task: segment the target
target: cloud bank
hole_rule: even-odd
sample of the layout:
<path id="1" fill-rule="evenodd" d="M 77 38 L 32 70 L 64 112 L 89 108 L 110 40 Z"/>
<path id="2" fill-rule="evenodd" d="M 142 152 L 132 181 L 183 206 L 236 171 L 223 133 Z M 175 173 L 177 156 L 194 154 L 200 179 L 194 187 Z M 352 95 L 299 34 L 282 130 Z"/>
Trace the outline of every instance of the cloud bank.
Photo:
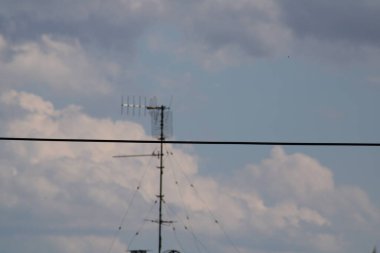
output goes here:
<path id="1" fill-rule="evenodd" d="M 307 155 L 299 153 L 288 154 L 280 147 L 274 147 L 269 157 L 258 164 L 251 164 L 238 171 L 233 178 L 221 180 L 203 176 L 198 172 L 196 157 L 184 150 L 166 146 L 175 155 L 166 157 L 166 205 L 174 209 L 175 219 L 191 217 L 193 231 L 214 251 L 227 252 L 234 249 L 225 239 L 224 233 L 231 235 L 240 252 L 300 251 L 317 252 L 348 252 L 361 247 L 355 239 L 355 234 L 375 235 L 380 222 L 379 210 L 372 203 L 364 191 L 354 186 L 336 185 L 332 171 Z M 141 181 L 141 187 L 128 220 L 130 234 L 146 216 L 142 215 L 155 198 L 157 181 L 156 160 L 146 159 L 118 160 L 113 155 L 123 153 L 127 154 L 150 153 L 155 149 L 154 145 L 80 144 L 71 143 L 2 143 L 0 178 L 1 182 L 0 207 L 2 215 L 0 232 L 2 244 L 10 252 L 31 249 L 34 253 L 47 248 L 51 252 L 84 252 L 103 251 L 109 247 L 131 196 Z M 143 139 L 149 138 L 138 124 L 91 117 L 87 115 L 77 106 L 68 106 L 57 110 L 52 103 L 34 94 L 14 91 L 5 92 L 1 97 L 2 108 L 18 110 L 14 117 L 7 118 L 2 130 L 10 136 L 24 136 Z M 113 251 L 128 249 L 128 237 L 124 230 L 117 238 Z M 214 221 L 215 216 L 223 225 L 222 229 Z M 148 234 L 154 233 L 155 227 L 146 229 Z M 168 216 L 174 213 L 165 212 Z"/>
<path id="2" fill-rule="evenodd" d="M 66 39 L 74 38 L 87 48 L 99 50 L 104 54 L 131 56 L 135 55 L 138 44 L 142 37 L 152 31 L 160 31 L 160 26 L 164 27 L 169 23 L 181 36 L 181 40 L 170 50 L 181 55 L 191 56 L 200 61 L 207 69 L 218 63 L 230 64 L 240 60 L 285 56 L 290 54 L 314 58 L 320 56 L 329 61 L 336 61 L 346 55 L 345 60 L 355 58 L 364 60 L 374 54 L 379 55 L 379 42 L 380 34 L 377 28 L 379 21 L 378 15 L 380 4 L 375 0 L 357 1 L 318 1 L 310 0 L 301 2 L 290 0 L 283 1 L 273 0 L 242 0 L 232 1 L 210 0 L 178 2 L 161 0 L 149 1 L 129 1 L 113 0 L 106 3 L 99 1 L 66 1 L 34 1 L 32 5 L 28 0 L 19 2 L 5 1 L 0 12 L 0 33 L 8 40 L 15 42 L 35 41 L 46 35 Z"/>

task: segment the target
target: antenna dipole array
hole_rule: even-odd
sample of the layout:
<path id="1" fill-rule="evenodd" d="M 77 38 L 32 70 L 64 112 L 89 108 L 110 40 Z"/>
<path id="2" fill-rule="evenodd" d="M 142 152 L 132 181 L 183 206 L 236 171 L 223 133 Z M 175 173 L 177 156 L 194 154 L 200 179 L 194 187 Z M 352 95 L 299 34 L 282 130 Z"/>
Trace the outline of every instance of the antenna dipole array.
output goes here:
<path id="1" fill-rule="evenodd" d="M 127 115 L 129 115 L 131 109 L 133 117 L 135 114 L 136 109 L 138 110 L 138 114 L 140 117 L 141 113 L 141 109 L 142 110 L 144 111 L 144 115 L 146 115 L 146 110 L 148 106 L 147 105 L 147 100 L 145 96 L 144 98 L 143 105 L 142 102 L 142 98 L 140 95 L 138 98 L 138 103 L 136 103 L 135 96 L 132 96 L 131 99 L 128 95 L 125 103 L 124 98 L 122 95 L 121 102 L 121 114 L 123 114 L 124 110 L 125 107 Z"/>
<path id="2" fill-rule="evenodd" d="M 151 132 L 152 136 L 160 140 L 163 138 L 165 139 L 171 137 L 173 133 L 172 122 L 172 113 L 169 106 L 159 105 L 157 103 L 157 98 L 155 97 L 149 99 L 149 104 L 147 104 L 147 98 L 139 96 L 138 99 L 134 96 L 126 96 L 126 102 L 123 96 L 121 102 L 121 114 L 123 114 L 125 110 L 127 115 L 135 116 L 136 112 L 140 117 L 142 110 L 145 117 L 147 110 L 151 117 Z"/>

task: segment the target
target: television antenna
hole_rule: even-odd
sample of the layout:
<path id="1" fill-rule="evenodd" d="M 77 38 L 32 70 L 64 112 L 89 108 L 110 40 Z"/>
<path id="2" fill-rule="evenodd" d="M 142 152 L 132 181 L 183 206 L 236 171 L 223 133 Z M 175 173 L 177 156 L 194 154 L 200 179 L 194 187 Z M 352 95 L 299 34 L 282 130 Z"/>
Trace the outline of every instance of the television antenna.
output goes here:
<path id="1" fill-rule="evenodd" d="M 162 225 L 174 223 L 172 221 L 164 220 L 162 213 L 162 206 L 164 202 L 163 185 L 163 179 L 164 169 L 163 158 L 164 154 L 163 149 L 163 145 L 166 139 L 171 137 L 173 132 L 172 123 L 172 111 L 170 110 L 170 106 L 158 105 L 156 97 L 151 98 L 148 105 L 146 97 L 145 96 L 143 105 L 141 96 L 138 97 L 138 104 L 134 96 L 130 97 L 128 96 L 125 103 L 123 96 L 121 102 L 121 111 L 122 115 L 126 110 L 127 115 L 131 113 L 134 116 L 137 112 L 140 117 L 142 110 L 145 116 L 147 111 L 149 112 L 151 119 L 151 135 L 159 140 L 160 147 L 159 151 L 155 151 L 150 154 L 128 155 L 116 155 L 115 158 L 130 157 L 157 156 L 159 160 L 159 166 L 157 167 L 159 170 L 159 193 L 157 196 L 159 204 L 158 220 L 150 220 L 158 224 L 158 253 L 162 253 Z M 146 252 L 146 250 L 133 250 L 129 252 Z M 168 250 L 167 252 L 180 252 L 176 250 Z M 171 98 L 170 105 L 172 102 Z"/>

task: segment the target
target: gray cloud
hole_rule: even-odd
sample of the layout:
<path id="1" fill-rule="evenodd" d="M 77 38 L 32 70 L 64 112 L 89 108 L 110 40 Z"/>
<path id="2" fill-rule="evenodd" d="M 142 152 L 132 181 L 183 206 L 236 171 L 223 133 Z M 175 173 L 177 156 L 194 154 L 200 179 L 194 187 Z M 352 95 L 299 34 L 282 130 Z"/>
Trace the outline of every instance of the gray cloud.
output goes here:
<path id="1" fill-rule="evenodd" d="M 379 2 L 371 0 L 361 1 L 301 1 L 288 0 L 284 1 L 250 1 L 240 0 L 231 2 L 223 1 L 206 0 L 178 4 L 174 9 L 180 14 L 174 17 L 182 24 L 186 40 L 188 55 L 195 57 L 205 66 L 231 63 L 263 57 L 271 57 L 291 54 L 298 55 L 314 60 L 322 60 L 335 63 L 360 62 L 366 63 L 378 61 L 380 53 L 380 33 L 378 28 L 380 7 Z"/>
<path id="2" fill-rule="evenodd" d="M 3 1 L 0 13 L 0 32 L 8 41 L 24 41 L 37 40 L 44 34 L 60 37 L 77 39 L 85 47 L 93 47 L 98 51 L 128 55 L 133 55 L 135 51 L 135 44 L 143 34 L 158 25 L 174 24 L 175 28 L 182 34 L 181 43 L 171 50 L 187 53 L 181 57 L 196 57 L 206 67 L 221 62 L 226 64 L 246 58 L 269 57 L 286 54 L 290 52 L 325 51 L 333 52 L 337 48 L 344 54 L 353 55 L 364 47 L 379 48 L 380 35 L 377 26 L 380 22 L 379 14 L 380 4 L 374 0 L 358 1 L 298 1 L 256 0 L 218 1 L 214 0 L 172 1 L 159 0 L 151 1 L 124 1 L 118 0 L 106 1 L 46 1 L 40 0 L 32 2 L 26 1 Z M 326 53 L 324 57 L 329 58 L 330 53 Z"/>
<path id="3" fill-rule="evenodd" d="M 223 1 L 208 0 L 204 1 L 194 1 L 190 4 L 176 4 L 177 15 L 173 16 L 179 20 L 183 27 L 183 31 L 186 39 L 192 47 L 190 51 L 192 55 L 197 55 L 202 61 L 213 61 L 211 64 L 224 61 L 227 63 L 237 58 L 243 59 L 272 56 L 285 53 L 292 38 L 287 27 L 279 22 L 279 18 L 280 10 L 273 1 L 264 1 L 260 0 L 248 1 L 244 0 L 232 1 Z"/>
<path id="4" fill-rule="evenodd" d="M 0 33 L 8 40 L 17 42 L 24 41 L 37 40 L 44 34 L 52 35 L 56 37 L 71 38 L 77 39 L 84 47 L 93 46 L 102 51 L 116 51 L 120 54 L 134 54 L 134 45 L 144 32 L 155 25 L 171 23 L 184 35 L 184 46 L 192 54 L 196 51 L 199 58 L 215 57 L 215 61 L 225 61 L 233 55 L 246 55 L 250 57 L 263 57 L 275 55 L 287 48 L 290 37 L 289 30 L 278 21 L 279 10 L 273 1 L 256 0 L 252 1 L 240 0 L 234 2 L 209 0 L 205 1 L 198 1 L 174 2 L 161 0 L 151 1 L 128 1 L 114 0 L 105 2 L 99 1 L 47 1 L 39 0 L 32 3 L 28 1 L 21 1 L 16 4 L 11 1 L 6 1 L 0 13 Z"/>
<path id="5" fill-rule="evenodd" d="M 161 5 L 160 1 L 124 1 L 114 0 L 105 2 L 103 1 L 73 1 L 69 0 L 61 1 L 50 1 L 38 0 L 33 2 L 27 1 L 3 1 L 0 13 L 0 31 L 6 38 L 16 41 L 34 40 L 45 34 L 67 37 L 73 37 L 86 44 L 93 44 L 97 46 L 109 48 L 121 49 L 125 50 L 133 46 L 135 41 L 148 25 L 152 23 L 163 9 Z"/>
<path id="6" fill-rule="evenodd" d="M 170 14 L 169 18 L 173 20 L 184 36 L 178 51 L 184 53 L 180 57 L 191 57 L 196 59 L 206 68 L 216 65 L 227 65 L 257 58 L 282 56 L 290 54 L 295 55 L 301 55 L 309 59 L 321 58 L 325 61 L 342 63 L 353 60 L 363 62 L 377 61 L 379 57 L 380 33 L 377 27 L 380 22 L 379 14 L 380 4 L 376 1 L 304 1 L 300 2 L 291 0 L 281 1 L 274 0 L 266 1 L 259 0 L 249 1 L 244 0 L 230 1 L 203 0 L 205 1 L 191 1 L 168 4 L 166 8 Z"/>
<path id="7" fill-rule="evenodd" d="M 316 0 L 301 1 L 289 0 L 276 1 L 281 7 L 284 21 L 292 30 L 296 36 L 301 38 L 310 37 L 320 40 L 329 41 L 340 41 L 355 45 L 367 45 L 376 47 L 380 47 L 380 31 L 378 27 L 380 23 L 380 2 L 372 0 L 357 1 L 353 0 L 338 1 Z"/>

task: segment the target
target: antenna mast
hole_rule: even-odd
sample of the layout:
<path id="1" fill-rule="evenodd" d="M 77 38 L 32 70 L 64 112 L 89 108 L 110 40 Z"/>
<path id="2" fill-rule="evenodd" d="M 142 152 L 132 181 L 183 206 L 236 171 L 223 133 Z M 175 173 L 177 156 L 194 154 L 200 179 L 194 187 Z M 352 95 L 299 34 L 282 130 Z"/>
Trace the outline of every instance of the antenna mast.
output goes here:
<path id="1" fill-rule="evenodd" d="M 170 110 L 170 107 L 162 105 L 160 106 L 157 105 L 157 100 L 154 96 L 150 101 L 150 104 L 146 106 L 146 99 L 144 99 L 145 105 L 141 105 L 141 97 L 139 97 L 139 104 L 134 103 L 135 100 L 133 96 L 133 102 L 131 105 L 129 102 L 129 96 L 127 99 L 127 103 L 122 102 L 121 107 L 123 112 L 123 108 L 126 107 L 128 114 L 130 107 L 134 116 L 135 108 L 138 108 L 140 114 L 141 109 L 144 109 L 144 114 L 148 110 L 150 114 L 152 121 L 152 135 L 157 138 L 160 142 L 160 152 L 151 154 L 159 157 L 160 161 L 158 168 L 159 170 L 159 193 L 157 197 L 159 201 L 159 209 L 158 220 L 153 221 L 158 223 L 158 253 L 162 253 L 162 225 L 167 224 L 174 223 L 170 221 L 163 220 L 162 210 L 162 206 L 164 201 L 163 186 L 163 179 L 164 169 L 163 158 L 164 154 L 163 149 L 163 145 L 166 138 L 172 136 L 172 114 Z"/>

